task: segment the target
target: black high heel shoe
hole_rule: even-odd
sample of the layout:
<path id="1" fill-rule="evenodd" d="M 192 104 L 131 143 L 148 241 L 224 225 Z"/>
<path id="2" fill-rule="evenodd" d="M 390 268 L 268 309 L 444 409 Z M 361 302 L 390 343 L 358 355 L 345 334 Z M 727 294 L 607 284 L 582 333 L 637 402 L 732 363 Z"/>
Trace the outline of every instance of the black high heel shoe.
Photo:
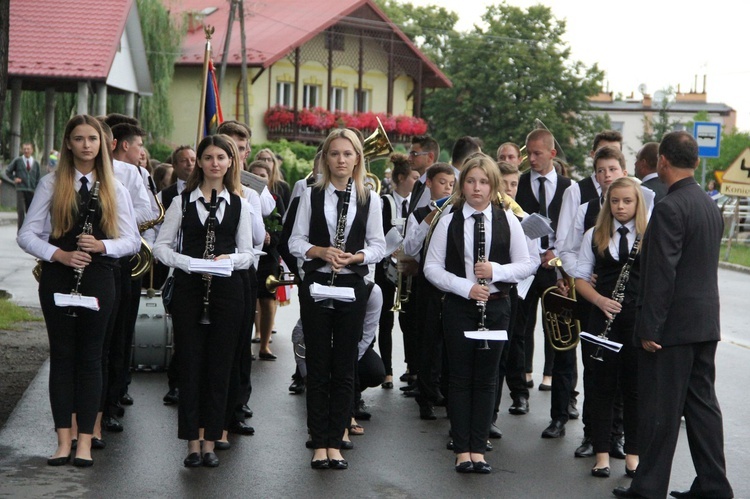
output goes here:
<path id="1" fill-rule="evenodd" d="M 67 464 L 70 460 L 70 455 L 66 456 L 65 456 L 53 458 L 48 458 L 46 463 L 50 466 L 61 466 Z"/>
<path id="2" fill-rule="evenodd" d="M 329 469 L 343 470 L 348 469 L 348 463 L 346 460 L 342 459 L 339 460 L 335 459 L 329 459 L 329 466 L 328 464 Z"/>
<path id="3" fill-rule="evenodd" d="M 636 476 L 637 468 L 635 469 L 629 469 L 626 465 L 625 473 L 627 477 L 633 478 Z"/>
<path id="4" fill-rule="evenodd" d="M 73 464 L 74 466 L 83 468 L 85 467 L 89 467 L 93 466 L 94 462 L 93 459 L 85 459 L 77 457 L 73 459 Z"/>
<path id="5" fill-rule="evenodd" d="M 597 477 L 603 478 L 607 478 L 610 477 L 610 468 L 608 467 L 604 467 L 598 468 L 594 467 L 591 471 L 592 476 Z"/>

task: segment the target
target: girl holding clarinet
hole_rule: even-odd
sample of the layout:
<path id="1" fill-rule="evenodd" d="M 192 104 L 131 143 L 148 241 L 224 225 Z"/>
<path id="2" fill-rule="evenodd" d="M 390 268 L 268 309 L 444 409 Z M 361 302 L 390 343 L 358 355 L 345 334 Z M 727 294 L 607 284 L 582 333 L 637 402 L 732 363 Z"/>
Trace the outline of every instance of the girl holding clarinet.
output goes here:
<path id="1" fill-rule="evenodd" d="M 626 461 L 626 475 L 633 477 L 638 464 L 637 415 L 637 358 L 633 338 L 636 309 L 635 304 L 639 278 L 639 251 L 640 239 L 646 228 L 648 217 L 641 187 L 633 179 L 625 177 L 614 181 L 609 187 L 595 226 L 585 233 L 579 252 L 575 274 L 577 291 L 593 305 L 589 321 L 590 332 L 622 344 L 622 349 L 617 353 L 601 346 L 593 356 L 598 362 L 592 362 L 595 391 L 590 395 L 593 446 L 597 461 L 591 471 L 593 477 L 610 477 L 609 456 L 613 403 L 618 387 L 622 390 Z M 596 274 L 596 289 L 590 282 Z"/>
<path id="2" fill-rule="evenodd" d="M 463 473 L 472 472 L 486 474 L 491 472 L 491 467 L 484 458 L 489 431 L 492 420 L 500 356 L 504 341 L 482 341 L 465 338 L 465 331 L 476 331 L 484 327 L 490 330 L 507 330 L 510 316 L 510 302 L 508 293 L 511 283 L 516 283 L 533 273 L 525 237 L 518 219 L 501 205 L 498 194 L 502 189 L 502 179 L 496 163 L 487 155 L 477 155 L 466 162 L 460 175 L 456 201 L 450 214 L 440 219 L 433 233 L 427 252 L 424 269 L 426 278 L 445 294 L 443 313 L 444 335 L 449 366 L 449 384 L 448 409 L 456 458 L 455 471 Z"/>
<path id="3" fill-rule="evenodd" d="M 353 131 L 339 128 L 329 135 L 323 145 L 322 178 L 302 194 L 289 245 L 290 253 L 303 260 L 304 277 L 299 290 L 302 323 L 306 348 L 308 425 L 314 450 L 311 467 L 315 469 L 346 469 L 349 465 L 340 452 L 342 438 L 349 423 L 354 394 L 354 371 L 357 360 L 357 346 L 362 334 L 367 298 L 364 276 L 368 273 L 368 266 L 381 260 L 386 252 L 381 217 L 381 203 L 379 197 L 365 186 L 365 167 L 361 141 Z M 315 301 L 310 288 L 326 288 L 335 280 L 335 288 L 352 288 L 355 301 L 325 300 Z"/>
<path id="4" fill-rule="evenodd" d="M 178 438 L 188 441 L 188 454 L 183 463 L 187 467 L 217 467 L 219 462 L 215 452 L 215 441 L 221 439 L 224 427 L 230 376 L 244 316 L 236 312 L 245 306 L 243 281 L 238 271 L 249 268 L 256 261 L 252 246 L 252 223 L 249 205 L 240 199 L 232 170 L 239 167 L 229 136 L 215 135 L 203 138 L 197 149 L 197 164 L 187 181 L 184 191 L 169 207 L 153 250 L 156 259 L 176 269 L 172 302 L 175 347 L 180 351 L 179 378 Z M 192 270 L 202 260 L 229 260 L 230 275 Z M 203 443 L 200 438 L 200 428 L 204 428 Z"/>
<path id="5" fill-rule="evenodd" d="M 92 466 L 91 441 L 102 390 L 102 350 L 107 326 L 114 304 L 115 288 L 114 273 L 118 264 L 118 258 L 136 253 L 140 246 L 140 239 L 131 202 L 127 191 L 114 177 L 107 142 L 98 121 L 89 115 L 77 115 L 67 123 L 57 171 L 42 178 L 17 239 L 19 247 L 42 261 L 39 288 L 39 297 L 48 332 L 50 348 L 50 400 L 58 442 L 56 451 L 47 461 L 50 466 L 65 465 L 70 459 L 73 439 L 77 437 L 76 455 L 73 464 L 80 467 Z M 67 294 L 70 299 L 79 298 L 90 306 L 58 306 L 55 302 Z M 78 434 L 73 434 L 73 417 L 77 420 Z"/>

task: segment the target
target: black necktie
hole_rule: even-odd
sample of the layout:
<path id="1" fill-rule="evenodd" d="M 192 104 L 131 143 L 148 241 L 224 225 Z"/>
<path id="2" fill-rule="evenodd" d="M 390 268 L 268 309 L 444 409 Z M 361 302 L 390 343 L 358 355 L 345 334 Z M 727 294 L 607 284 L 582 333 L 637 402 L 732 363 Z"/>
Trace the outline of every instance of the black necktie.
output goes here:
<path id="1" fill-rule="evenodd" d="M 79 190 L 80 197 L 82 202 L 84 202 L 88 200 L 89 196 L 89 190 L 87 186 L 88 181 L 87 177 L 83 176 L 80 180 L 81 186 Z"/>
<path id="2" fill-rule="evenodd" d="M 418 203 L 422 195 L 425 184 L 418 179 L 413 186 L 410 204 L 410 208 L 416 209 Z"/>
<path id="3" fill-rule="evenodd" d="M 401 218 L 406 218 L 408 211 L 408 205 L 406 199 L 403 199 L 402 201 L 401 208 L 401 212 L 400 214 Z"/>
<path id="4" fill-rule="evenodd" d="M 539 214 L 546 217 L 547 215 L 547 210 L 546 193 L 545 184 L 546 178 L 541 176 L 538 178 L 539 182 L 539 191 L 538 198 L 540 207 L 539 210 Z M 541 239 L 541 245 L 543 249 L 547 249 L 549 246 L 549 237 L 544 235 Z"/>
<path id="5" fill-rule="evenodd" d="M 474 226 L 474 262 L 478 262 L 480 253 L 480 240 L 482 245 L 484 242 L 484 238 L 480 231 L 480 222 L 483 217 L 483 213 L 476 213 L 471 216 L 475 219 Z"/>
<path id="6" fill-rule="evenodd" d="M 619 262 L 624 264 L 627 260 L 630 252 L 627 237 L 628 232 L 629 234 L 629 230 L 626 226 L 622 226 L 617 229 L 620 235 L 619 248 Z"/>
<path id="7" fill-rule="evenodd" d="M 338 216 L 340 216 L 342 212 L 344 205 L 346 193 L 346 191 L 340 191 L 336 190 L 335 192 L 338 198 L 337 207 L 337 212 Z"/>

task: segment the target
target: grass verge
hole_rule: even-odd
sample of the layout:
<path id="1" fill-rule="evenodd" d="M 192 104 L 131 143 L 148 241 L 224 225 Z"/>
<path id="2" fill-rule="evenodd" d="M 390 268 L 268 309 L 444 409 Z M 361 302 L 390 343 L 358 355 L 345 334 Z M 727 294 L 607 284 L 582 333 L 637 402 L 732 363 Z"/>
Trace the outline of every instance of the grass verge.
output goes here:
<path id="1" fill-rule="evenodd" d="M 26 309 L 14 304 L 7 299 L 0 299 L 0 330 L 13 330 L 14 325 L 19 322 L 36 321 L 42 321 L 43 319 L 31 313 Z"/>
<path id="2" fill-rule="evenodd" d="M 721 261 L 725 261 L 735 264 L 750 267 L 750 246 L 742 243 L 733 242 L 730 250 L 729 259 L 725 260 L 726 256 L 726 245 L 724 242 L 721 246 L 721 250 L 720 257 Z"/>

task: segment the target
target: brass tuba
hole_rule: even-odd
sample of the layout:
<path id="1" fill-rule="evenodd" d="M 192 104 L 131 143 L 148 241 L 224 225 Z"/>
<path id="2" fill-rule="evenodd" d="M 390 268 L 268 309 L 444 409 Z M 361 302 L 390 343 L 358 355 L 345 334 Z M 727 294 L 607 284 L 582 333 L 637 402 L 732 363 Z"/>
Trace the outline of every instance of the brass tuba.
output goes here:
<path id="1" fill-rule="evenodd" d="M 581 328 L 577 313 L 578 304 L 576 297 L 573 278 L 564 274 L 570 288 L 570 297 L 562 296 L 557 290 L 557 286 L 552 286 L 545 290 L 541 297 L 542 309 L 542 317 L 545 323 L 549 342 L 553 349 L 560 351 L 566 351 L 574 348 L 579 344 Z M 548 262 L 549 265 L 559 267 L 562 273 L 562 260 L 557 257 Z"/>
<path id="2" fill-rule="evenodd" d="M 367 173 L 367 177 L 366 184 L 379 195 L 381 187 L 381 181 L 377 176 L 370 172 L 370 161 L 386 157 L 394 150 L 384 129 L 380 119 L 376 117 L 378 124 L 377 129 L 363 141 L 363 155 L 366 163 Z"/>
<path id="3" fill-rule="evenodd" d="M 154 259 L 151 248 L 145 240 L 141 237 L 141 246 L 138 252 L 131 259 L 133 266 L 131 273 L 131 279 L 135 280 L 143 276 L 152 267 Z M 151 185 L 150 189 L 159 210 L 159 215 L 155 219 L 140 223 L 138 227 L 141 234 L 150 229 L 163 222 L 165 211 L 163 204 L 160 202 L 155 190 L 155 186 L 151 177 L 148 177 Z"/>

